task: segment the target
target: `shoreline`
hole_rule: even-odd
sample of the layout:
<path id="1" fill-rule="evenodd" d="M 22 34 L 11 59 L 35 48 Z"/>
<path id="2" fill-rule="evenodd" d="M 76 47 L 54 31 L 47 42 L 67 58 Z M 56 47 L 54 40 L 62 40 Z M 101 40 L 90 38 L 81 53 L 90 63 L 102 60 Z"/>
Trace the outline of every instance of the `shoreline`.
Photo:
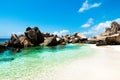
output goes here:
<path id="1" fill-rule="evenodd" d="M 88 46 L 93 46 L 91 47 L 97 50 L 95 54 L 94 55 L 89 57 L 85 57 L 81 59 L 80 58 L 76 60 L 71 62 L 72 63 L 69 63 L 62 65 L 57 69 L 55 71 L 53 75 L 54 76 L 52 76 L 48 78 L 45 79 L 49 80 L 120 80 L 120 68 L 119 70 L 120 64 L 120 55 L 119 53 L 120 51 L 116 51 L 115 49 L 110 49 L 114 47 L 115 46 L 111 47 L 108 46 L 104 47 L 97 47 L 94 45 L 90 45 Z M 29 79 L 32 80 L 44 80 L 44 79 L 40 79 L 39 73 L 38 76 L 35 76 L 34 79 Z M 111 53 L 114 52 L 116 53 Z"/>
<path id="2" fill-rule="evenodd" d="M 109 46 L 105 46 L 103 47 L 99 47 L 95 48 L 95 46 L 94 48 L 99 50 L 97 51 L 98 53 L 91 57 L 87 59 L 86 58 L 81 60 L 81 59 L 75 61 L 71 63 L 62 69 L 60 70 L 58 70 L 58 75 L 56 79 L 57 80 L 120 80 L 120 68 L 119 70 L 120 64 L 120 53 L 119 55 L 120 50 L 118 51 L 114 50 L 117 48 L 115 47 L 115 49 L 113 45 L 112 47 Z M 111 48 L 114 48 L 113 51 Z M 93 48 L 94 45 L 92 45 Z M 102 50 L 104 51 L 99 51 Z M 114 52 L 116 53 L 111 53 Z"/>
<path id="3" fill-rule="evenodd" d="M 78 48 L 79 54 L 80 52 L 80 51 L 85 48 L 85 46 L 89 46 L 84 50 L 87 51 L 93 50 L 91 51 L 95 53 L 88 52 L 87 55 L 81 57 L 77 57 L 74 59 L 70 59 L 72 60 L 68 61 L 68 58 L 66 62 L 64 62 L 60 63 L 55 66 L 48 68 L 48 70 L 46 70 L 47 68 L 46 66 L 42 66 L 43 68 L 46 67 L 45 70 L 45 72 L 41 73 L 41 71 L 39 71 L 39 66 L 35 66 L 37 67 L 34 69 L 31 67 L 30 70 L 34 72 L 27 73 L 24 75 L 23 71 L 20 75 L 16 75 L 10 78 L 5 79 L 1 79 L 0 77 L 1 80 L 14 80 L 12 79 L 20 80 L 24 80 L 22 79 L 29 80 L 120 80 L 120 68 L 119 70 L 120 64 L 120 50 L 117 49 L 120 48 L 120 46 L 100 46 L 98 47 L 94 44 L 83 44 L 86 45 L 82 47 L 82 49 L 80 48 Z M 31 66 L 39 65 L 38 62 L 36 63 L 38 64 L 32 65 L 29 62 L 29 67 Z M 56 54 L 61 54 L 61 52 L 60 52 Z M 19 69 L 14 67 L 16 70 Z M 21 66 L 22 68 L 26 66 Z M 27 66 L 26 68 L 28 71 L 29 69 L 29 68 L 27 69 Z M 20 76 L 21 74 L 25 76 Z M 45 58 L 47 59 L 46 56 Z M 37 71 L 35 70 L 38 69 Z M 72 46 L 71 44 L 70 46 Z M 88 48 L 89 50 L 87 50 Z M 37 61 L 37 59 L 35 60 Z M 50 64 L 52 64 L 51 62 Z M 89 48 L 90 46 L 90 49 Z M 68 53 L 68 50 L 67 51 Z M 59 58 L 58 59 L 59 61 Z"/>

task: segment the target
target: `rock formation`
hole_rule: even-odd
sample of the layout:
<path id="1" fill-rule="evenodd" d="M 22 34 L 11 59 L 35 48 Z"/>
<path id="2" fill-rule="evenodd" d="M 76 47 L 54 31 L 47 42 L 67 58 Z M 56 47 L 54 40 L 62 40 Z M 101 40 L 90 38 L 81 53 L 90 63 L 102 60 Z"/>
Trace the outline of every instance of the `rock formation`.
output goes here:
<path id="1" fill-rule="evenodd" d="M 87 38 L 81 34 L 79 33 L 75 33 L 72 35 L 65 34 L 67 35 L 62 35 L 62 38 L 65 43 L 85 43 L 87 40 Z"/>
<path id="2" fill-rule="evenodd" d="M 3 51 L 8 48 L 9 49 L 14 52 L 18 52 L 22 49 L 20 48 L 24 48 L 34 46 L 52 46 L 61 45 L 65 45 L 71 43 L 86 43 L 87 39 L 87 38 L 83 36 L 83 35 L 79 33 L 74 33 L 73 35 L 65 34 L 67 35 L 62 35 L 62 37 L 58 37 L 57 35 L 48 33 L 42 33 L 39 29 L 38 27 L 33 27 L 35 28 L 28 27 L 24 33 L 24 34 L 21 35 L 11 34 L 11 39 L 5 42 L 7 43 L 3 44 L 0 44 L 0 52 Z"/>
<path id="3" fill-rule="evenodd" d="M 87 43 L 91 42 L 95 43 L 97 46 L 106 45 L 116 45 L 120 44 L 120 25 L 116 22 L 112 22 L 110 28 L 106 28 L 105 32 L 104 32 L 100 35 L 98 35 L 94 37 L 87 41 L 89 42 Z"/>
<path id="4" fill-rule="evenodd" d="M 54 37 L 49 37 L 44 40 L 44 43 L 41 44 L 44 46 L 55 46 L 59 44 L 60 42 L 61 41 L 56 39 L 58 38 Z"/>

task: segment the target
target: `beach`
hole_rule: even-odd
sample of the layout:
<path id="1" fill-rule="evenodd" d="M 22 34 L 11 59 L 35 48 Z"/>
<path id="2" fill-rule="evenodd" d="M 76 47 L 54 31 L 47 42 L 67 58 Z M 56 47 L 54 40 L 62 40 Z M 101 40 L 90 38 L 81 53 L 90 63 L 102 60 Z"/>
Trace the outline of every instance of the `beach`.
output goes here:
<path id="1" fill-rule="evenodd" d="M 55 49 L 56 50 L 52 49 L 52 50 L 48 48 L 45 50 L 49 50 L 46 52 L 46 51 L 40 54 L 36 52 L 38 54 L 29 54 L 25 55 L 21 57 L 17 55 L 16 59 L 15 60 L 11 62 L 7 62 L 0 64 L 0 80 L 41 80 L 119 80 L 120 78 L 120 68 L 119 70 L 120 64 L 120 53 L 119 55 L 120 50 L 118 49 L 120 46 L 105 46 L 97 47 L 94 45 L 84 44 L 86 45 L 76 44 L 69 44 L 71 45 L 67 45 L 67 47 L 62 50 L 59 48 Z M 22 50 L 26 53 L 27 53 L 30 51 L 29 50 Z M 59 50 L 60 49 L 60 52 Z M 52 53 L 54 54 L 51 54 Z"/>
<path id="2" fill-rule="evenodd" d="M 119 51 L 116 51 L 116 49 L 118 50 L 118 48 L 120 48 L 120 46 L 108 46 L 104 47 L 96 47 L 96 50 L 98 50 L 96 54 L 94 56 L 83 58 L 85 59 L 80 59 L 75 61 L 64 67 L 60 70 L 58 70 L 58 74 L 56 79 L 59 80 L 120 80 L 120 68 L 119 70 L 120 64 L 120 50 Z M 95 48 L 94 45 L 93 47 Z"/>
<path id="3" fill-rule="evenodd" d="M 96 52 L 93 56 L 87 57 L 85 57 L 81 59 L 76 60 L 63 66 L 61 66 L 58 70 L 57 69 L 55 73 L 51 78 L 53 79 L 47 79 L 50 80 L 120 80 L 120 68 L 119 70 L 120 64 L 120 53 L 119 55 L 120 50 L 117 49 L 120 48 L 120 46 L 110 46 L 96 47 L 95 45 L 91 45 L 92 48 L 96 49 L 97 54 Z M 39 80 L 40 79 L 38 75 L 38 77 L 34 79 L 37 80 Z"/>
<path id="4" fill-rule="evenodd" d="M 115 1 L 113 0 L 107 1 L 109 0 L 96 0 L 98 1 L 92 0 L 51 0 L 53 1 L 47 0 L 1 0 L 0 3 L 0 61 L 0 80 L 120 80 L 120 14 L 120 10 L 119 8 L 120 4 L 120 0 Z"/>

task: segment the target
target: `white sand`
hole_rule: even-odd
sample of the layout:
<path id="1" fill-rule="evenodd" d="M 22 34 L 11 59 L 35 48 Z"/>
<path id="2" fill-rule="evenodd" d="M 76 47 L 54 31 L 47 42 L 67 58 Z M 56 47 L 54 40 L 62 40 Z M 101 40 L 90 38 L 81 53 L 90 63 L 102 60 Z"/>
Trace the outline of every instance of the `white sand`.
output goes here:
<path id="1" fill-rule="evenodd" d="M 92 56 L 80 58 L 70 63 L 66 63 L 63 65 L 59 66 L 59 68 L 55 69 L 55 70 L 48 73 L 51 75 L 49 75 L 43 74 L 45 75 L 41 77 L 39 74 L 40 73 L 30 76 L 26 76 L 26 78 L 23 78 L 25 77 L 18 79 L 21 80 L 120 80 L 120 49 L 119 51 L 120 47 L 120 46 L 107 46 L 97 47 L 94 45 L 92 45 L 90 46 L 96 50 L 95 54 L 92 55 Z"/>
<path id="2" fill-rule="evenodd" d="M 96 47 L 93 45 L 90 47 L 95 48 L 96 48 L 97 54 L 92 55 L 94 56 L 86 57 L 81 59 L 75 60 L 77 61 L 72 62 L 60 67 L 59 69 L 54 72 L 56 73 L 47 80 L 120 80 L 120 49 L 119 51 L 120 47 L 120 46 L 112 46 L 100 47 Z M 34 79 L 36 80 L 40 80 L 39 76 Z"/>

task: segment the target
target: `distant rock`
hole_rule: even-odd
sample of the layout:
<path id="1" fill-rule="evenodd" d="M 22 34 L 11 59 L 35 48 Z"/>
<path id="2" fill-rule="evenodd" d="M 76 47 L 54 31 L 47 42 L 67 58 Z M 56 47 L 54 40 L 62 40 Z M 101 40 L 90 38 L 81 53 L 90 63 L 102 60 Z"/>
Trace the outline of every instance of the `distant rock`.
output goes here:
<path id="1" fill-rule="evenodd" d="M 94 41 L 97 41 L 94 43 L 98 46 L 107 45 L 119 45 L 120 43 L 120 25 L 116 22 L 112 22 L 110 28 L 106 28 L 105 32 L 104 32 L 100 35 L 98 35 L 94 37 Z"/>

